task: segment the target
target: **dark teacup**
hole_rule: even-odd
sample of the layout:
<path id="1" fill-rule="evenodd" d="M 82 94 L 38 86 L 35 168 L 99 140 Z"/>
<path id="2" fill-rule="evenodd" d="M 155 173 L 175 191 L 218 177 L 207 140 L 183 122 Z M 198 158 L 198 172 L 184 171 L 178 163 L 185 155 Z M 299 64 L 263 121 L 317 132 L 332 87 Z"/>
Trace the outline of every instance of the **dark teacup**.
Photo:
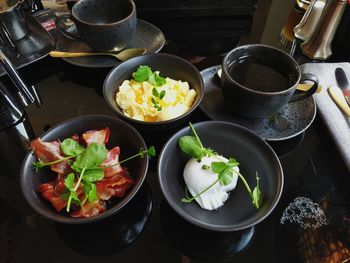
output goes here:
<path id="1" fill-rule="evenodd" d="M 123 50 L 135 34 L 137 20 L 135 3 L 131 0 L 80 0 L 74 4 L 71 14 L 60 16 L 56 21 L 57 27 L 61 33 L 67 37 L 77 40 L 82 40 L 94 50 L 101 52 L 107 52 L 113 50 Z M 70 29 L 65 28 L 63 22 L 68 18 L 74 21 L 79 35 L 68 30 Z"/>
<path id="2" fill-rule="evenodd" d="M 289 102 L 293 102 L 307 98 L 317 91 L 318 83 L 318 79 L 313 74 L 301 74 L 299 66 L 293 58 L 281 50 L 265 45 L 257 44 L 241 46 L 232 50 L 224 57 L 222 65 L 221 86 L 225 103 L 230 110 L 235 113 L 246 117 L 259 118 L 264 118 L 269 117 Z M 308 91 L 300 93 L 295 92 L 298 84 L 307 81 L 313 82 L 312 86 Z"/>

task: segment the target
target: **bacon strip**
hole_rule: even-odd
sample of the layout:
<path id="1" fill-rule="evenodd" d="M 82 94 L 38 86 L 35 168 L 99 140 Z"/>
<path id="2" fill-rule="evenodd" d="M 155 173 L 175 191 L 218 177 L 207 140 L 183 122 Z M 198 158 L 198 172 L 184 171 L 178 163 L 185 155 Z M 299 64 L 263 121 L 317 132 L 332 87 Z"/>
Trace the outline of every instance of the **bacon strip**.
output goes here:
<path id="1" fill-rule="evenodd" d="M 110 131 L 109 127 L 106 127 L 106 128 L 98 130 L 92 130 L 88 131 L 83 134 L 82 133 L 82 137 L 88 147 L 91 143 L 100 143 L 107 144 L 110 135 Z"/>
<path id="2" fill-rule="evenodd" d="M 31 141 L 31 147 L 33 151 L 39 159 L 46 163 L 58 160 L 64 158 L 61 151 L 60 147 L 60 143 L 58 141 L 46 142 L 42 142 L 40 138 L 38 138 Z M 70 172 L 71 170 L 67 160 L 63 160 L 63 161 L 50 165 L 51 170 L 52 170 L 60 174 L 66 174 Z"/>
<path id="3" fill-rule="evenodd" d="M 119 159 L 120 149 L 117 145 L 117 147 L 115 147 L 109 151 L 108 151 L 106 160 L 101 164 L 102 169 L 103 167 L 104 173 L 104 177 L 110 177 L 115 175 L 119 173 L 122 169 L 119 163 Z"/>
<path id="4" fill-rule="evenodd" d="M 130 177 L 128 172 L 127 171 L 122 169 L 119 173 L 111 177 L 105 177 L 101 180 L 97 182 L 96 183 L 97 196 L 103 200 L 107 200 L 111 198 L 112 196 L 119 197 L 124 197 L 126 192 L 134 183 L 134 179 Z"/>
<path id="5" fill-rule="evenodd" d="M 67 203 L 61 196 L 60 194 L 55 191 L 55 186 L 54 182 L 49 182 L 51 183 L 45 183 L 40 185 L 38 189 L 44 199 L 48 200 L 56 210 L 58 212 L 59 212 L 66 207 Z"/>
<path id="6" fill-rule="evenodd" d="M 78 218 L 85 217 L 91 217 L 99 214 L 104 212 L 106 209 L 106 203 L 103 201 L 97 200 L 97 201 L 90 203 L 92 202 L 86 201 L 84 204 L 78 211 L 75 211 L 69 214 L 72 217 Z"/>

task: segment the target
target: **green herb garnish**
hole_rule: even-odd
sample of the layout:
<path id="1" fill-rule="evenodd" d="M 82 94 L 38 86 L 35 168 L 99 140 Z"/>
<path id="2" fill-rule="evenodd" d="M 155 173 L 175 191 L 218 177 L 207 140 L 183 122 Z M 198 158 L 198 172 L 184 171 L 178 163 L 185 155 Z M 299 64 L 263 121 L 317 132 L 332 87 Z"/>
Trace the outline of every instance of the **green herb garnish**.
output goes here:
<path id="1" fill-rule="evenodd" d="M 153 72 L 149 66 L 146 66 L 142 65 L 138 67 L 137 71 L 132 74 L 132 76 L 136 82 L 139 82 L 148 81 L 152 84 L 156 86 L 160 86 L 166 83 L 166 82 L 165 78 L 160 76 L 158 72 Z"/>
<path id="2" fill-rule="evenodd" d="M 161 86 L 166 83 L 166 79 L 165 78 L 160 76 L 158 72 L 153 72 L 149 66 L 140 65 L 137 71 L 132 74 L 133 77 L 136 82 L 140 82 L 147 81 L 151 83 L 151 84 L 155 86 L 152 90 L 152 95 L 154 96 L 150 99 L 153 105 L 158 111 L 162 111 L 162 107 L 160 106 L 160 102 L 164 97 L 166 93 L 165 89 L 159 92 L 157 89 L 157 86 Z"/>
<path id="3" fill-rule="evenodd" d="M 78 206 L 82 206 L 88 199 L 91 202 L 98 200 L 97 192 L 95 183 L 103 179 L 104 175 L 104 171 L 101 165 L 107 157 L 107 150 L 104 144 L 98 143 L 92 143 L 86 148 L 85 148 L 75 141 L 69 138 L 60 143 L 62 152 L 68 156 L 62 158 L 51 162 L 45 163 L 39 160 L 38 162 L 33 162 L 33 166 L 38 169 L 69 159 L 75 158 L 75 161 L 70 165 L 75 173 L 69 173 L 64 181 L 64 183 L 67 189 L 61 195 L 63 199 L 67 201 L 66 211 L 69 212 L 72 203 Z M 152 145 L 149 149 L 140 149 L 139 153 L 125 159 L 109 167 L 114 166 L 125 162 L 137 157 L 145 158 L 146 156 L 153 157 L 156 155 L 155 149 Z M 77 191 L 80 185 L 82 187 L 85 197 L 83 201 L 80 201 Z"/>
<path id="4" fill-rule="evenodd" d="M 256 173 L 257 186 L 252 191 L 247 182 L 242 174 L 233 169 L 233 168 L 238 166 L 239 164 L 236 159 L 230 157 L 228 161 L 223 160 L 216 152 L 215 153 L 212 149 L 203 147 L 202 143 L 199 138 L 191 123 L 189 125 L 194 136 L 182 136 L 179 140 L 179 145 L 181 150 L 188 155 L 200 161 L 203 157 L 208 156 L 218 158 L 218 162 L 212 162 L 210 166 L 211 170 L 218 175 L 217 181 L 215 181 L 201 192 L 190 198 L 186 193 L 186 197 L 181 200 L 183 202 L 191 202 L 199 196 L 205 192 L 217 183 L 220 183 L 224 185 L 227 185 L 231 183 L 233 178 L 233 173 L 236 173 L 242 181 L 246 188 L 249 194 L 253 204 L 256 209 L 258 209 L 261 207 L 263 200 L 263 195 L 260 189 L 259 182 L 260 179 Z"/>
<path id="5" fill-rule="evenodd" d="M 139 66 L 139 67 L 136 72 L 133 73 L 132 76 L 136 82 L 140 82 L 147 81 L 149 78 L 153 73 L 150 67 L 146 66 Z"/>
<path id="6" fill-rule="evenodd" d="M 41 160 L 37 161 L 38 162 L 33 162 L 33 167 L 37 170 L 47 166 L 61 162 L 65 160 L 73 159 L 74 158 L 84 151 L 84 147 L 74 140 L 70 138 L 66 138 L 60 145 L 62 152 L 67 156 L 54 161 L 45 163 Z"/>

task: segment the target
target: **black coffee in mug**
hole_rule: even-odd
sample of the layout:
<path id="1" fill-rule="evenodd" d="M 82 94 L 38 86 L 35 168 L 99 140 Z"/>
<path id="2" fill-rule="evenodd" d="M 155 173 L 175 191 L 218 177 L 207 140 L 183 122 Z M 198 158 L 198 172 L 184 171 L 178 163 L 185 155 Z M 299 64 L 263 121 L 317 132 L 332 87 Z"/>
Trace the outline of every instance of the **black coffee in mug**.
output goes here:
<path id="1" fill-rule="evenodd" d="M 269 118 L 282 107 L 288 103 L 304 99 L 309 97 L 317 90 L 318 82 L 316 76 L 309 74 L 302 74 L 299 66 L 295 60 L 286 53 L 276 48 L 270 46 L 259 44 L 251 44 L 238 47 L 232 50 L 224 57 L 222 65 L 221 83 L 221 87 L 226 108 L 233 113 L 252 118 Z M 299 82 L 306 82 L 304 81 L 313 82 L 312 87 L 307 91 L 302 93 L 296 92 L 296 88 Z"/>
<path id="2" fill-rule="evenodd" d="M 289 73 L 279 66 L 272 60 L 261 59 L 260 57 L 252 56 L 246 56 L 238 59 L 229 65 L 228 70 L 229 75 L 238 83 L 243 86 L 250 89 L 263 92 L 277 92 L 288 89 L 292 84 L 292 77 Z"/>

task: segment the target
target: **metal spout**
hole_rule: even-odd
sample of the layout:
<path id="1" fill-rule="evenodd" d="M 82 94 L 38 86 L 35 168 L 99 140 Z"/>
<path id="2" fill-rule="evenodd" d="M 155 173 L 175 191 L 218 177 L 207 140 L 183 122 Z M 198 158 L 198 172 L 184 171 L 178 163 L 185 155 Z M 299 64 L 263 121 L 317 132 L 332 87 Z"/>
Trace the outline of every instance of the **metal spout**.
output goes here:
<path id="1" fill-rule="evenodd" d="M 325 0 L 312 0 L 308 8 L 299 24 L 294 28 L 294 33 L 295 37 L 304 41 L 305 41 L 309 40 L 318 23 L 324 9 L 325 4 Z"/>
<path id="2" fill-rule="evenodd" d="M 313 59 L 324 60 L 332 55 L 331 44 L 333 40 L 336 30 L 343 15 L 346 6 L 347 0 L 328 0 L 316 28 L 309 40 L 301 44 L 301 47 L 303 54 Z"/>

